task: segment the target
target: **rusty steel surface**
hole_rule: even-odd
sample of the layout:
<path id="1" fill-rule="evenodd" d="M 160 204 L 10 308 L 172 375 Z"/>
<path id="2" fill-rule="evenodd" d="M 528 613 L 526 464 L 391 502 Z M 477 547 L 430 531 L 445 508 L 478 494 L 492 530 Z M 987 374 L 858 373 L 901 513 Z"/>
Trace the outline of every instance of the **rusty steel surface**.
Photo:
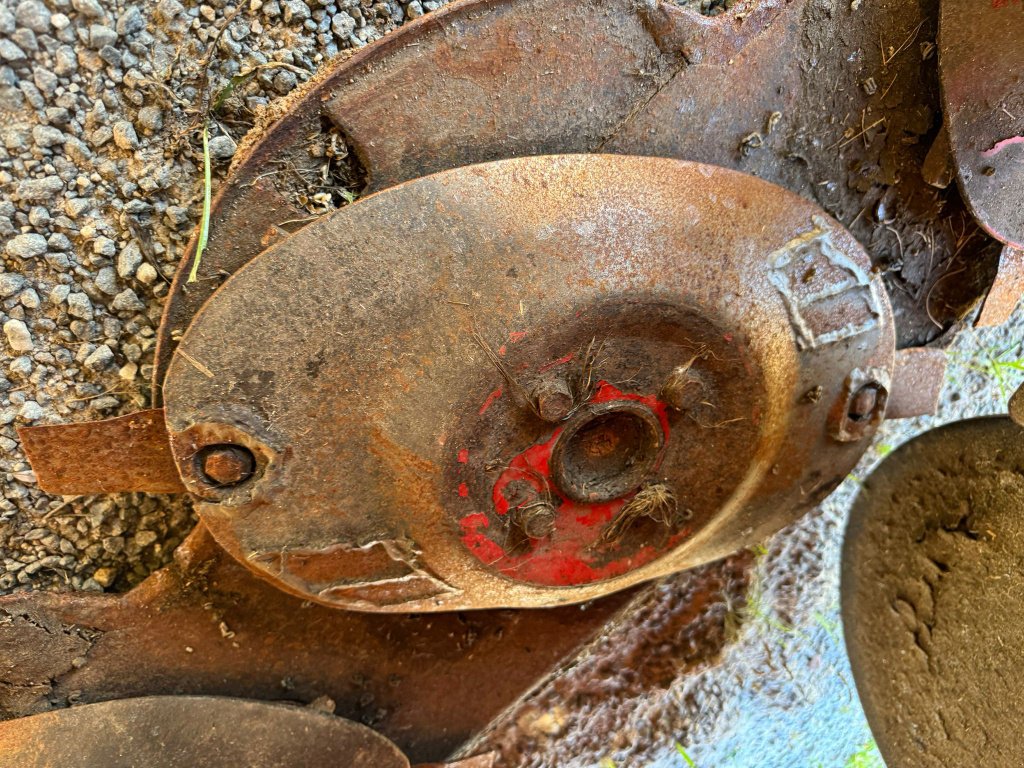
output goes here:
<path id="1" fill-rule="evenodd" d="M 39 487 L 48 493 L 68 495 L 137 491 L 155 493 L 180 493 L 185 491 L 171 452 L 162 409 L 150 409 L 96 422 L 18 428 L 18 436 L 35 472 Z"/>
<path id="2" fill-rule="evenodd" d="M 1020 204 L 1024 189 L 1024 81 L 1020 74 L 1021 52 L 1024 48 L 1024 7 L 1019 0 L 943 0 L 941 4 L 939 48 L 940 71 L 943 89 L 945 121 L 958 171 L 959 183 L 969 207 L 982 225 L 994 238 L 1017 248 L 1024 248 L 1024 207 Z"/>
<path id="3" fill-rule="evenodd" d="M 304 708 L 221 697 L 168 696 L 128 699 L 87 705 L 33 716 L 14 722 L 0 722 L 0 764 L 15 768 L 193 768 L 200 765 L 209 768 L 304 768 L 333 765 L 355 768 L 409 768 L 409 762 L 391 742 L 365 726 L 319 711 Z"/>
<path id="4" fill-rule="evenodd" d="M 948 362 L 948 355 L 944 349 L 923 347 L 899 350 L 896 354 L 892 388 L 886 411 L 886 418 L 908 418 L 925 415 L 931 415 L 936 412 Z"/>
<path id="5" fill-rule="evenodd" d="M 866 238 L 876 239 L 864 210 L 895 211 L 907 221 L 886 222 L 903 236 L 873 253 L 878 263 L 897 270 L 891 300 L 901 303 L 900 346 L 921 344 L 938 334 L 930 315 L 949 325 L 959 307 L 975 300 L 989 280 L 987 257 L 975 256 L 966 276 L 931 286 L 951 265 L 946 259 L 957 247 L 929 218 L 934 210 L 919 172 L 911 172 L 913 142 L 894 130 L 880 159 L 876 149 L 858 161 L 850 185 L 867 190 L 863 200 L 836 200 L 828 180 L 845 173 L 861 147 L 880 146 L 874 131 L 848 132 L 856 138 L 825 142 L 801 121 L 863 108 L 847 101 L 861 89 L 854 68 L 845 68 L 851 80 L 840 89 L 831 76 L 807 74 L 799 55 L 780 56 L 784 49 L 817 59 L 821 21 L 805 0 L 754 2 L 741 13 L 710 18 L 668 2 L 507 0 L 463 0 L 414 21 L 334 66 L 293 99 L 286 114 L 237 154 L 231 175 L 214 203 L 209 242 L 195 284 L 186 284 L 196 242 L 185 253 L 161 325 L 153 383 L 157 403 L 174 347 L 198 309 L 223 281 L 264 249 L 312 219 L 276 169 L 310 163 L 309 138 L 329 132 L 343 138 L 365 178 L 365 191 L 373 191 L 429 173 L 475 162 L 546 153 L 595 152 L 665 156 L 723 165 L 755 174 L 818 201 Z M 927 88 L 909 85 L 922 77 L 911 57 L 899 57 L 885 66 L 896 86 L 888 103 L 908 106 L 898 116 L 915 135 L 927 135 L 929 106 L 909 103 Z M 878 42 L 869 14 L 856 14 L 850 32 L 872 47 Z M 931 232 L 924 246 L 910 233 L 923 228 Z M 767 149 L 785 132 L 786 151 Z M 946 213 L 955 215 L 959 203 L 946 199 Z"/>
<path id="6" fill-rule="evenodd" d="M 937 768 L 974 763 L 999 768 L 1019 767 L 1024 741 L 1018 716 L 1024 703 L 1024 670 L 1021 665 L 1019 637 L 1024 626 L 1024 608 L 1017 598 L 1024 586 L 1019 565 L 1024 539 L 1024 430 L 1005 417 L 988 417 L 950 424 L 925 433 L 897 449 L 866 479 L 851 511 L 842 558 L 842 612 L 846 643 L 859 696 L 885 764 L 891 768 Z"/>
<path id="7" fill-rule="evenodd" d="M 213 296 L 186 332 L 165 384 L 167 419 L 176 459 L 202 519 L 226 551 L 284 590 L 331 606 L 370 611 L 423 611 L 540 606 L 581 601 L 717 558 L 764 538 L 828 495 L 856 462 L 883 415 L 892 370 L 894 334 L 887 298 L 859 245 L 817 207 L 766 182 L 725 169 L 665 159 L 575 155 L 510 160 L 449 171 L 394 187 L 320 219 L 248 264 Z M 251 479 L 228 488 L 207 482 L 196 459 L 209 445 L 235 445 L 254 456 Z M 573 409 L 557 424 L 543 419 L 532 392 L 555 376 L 573 391 Z M 684 367 L 699 395 L 680 411 L 660 398 Z"/>
<path id="8" fill-rule="evenodd" d="M 412 761 L 442 761 L 583 645 L 634 596 L 625 592 L 589 605 L 532 611 L 504 611 L 392 616 L 339 611 L 302 602 L 265 583 L 225 555 L 200 525 L 176 552 L 174 562 L 125 595 L 23 593 L 0 597 L 0 717 L 13 719 L 75 704 L 154 695 L 208 695 L 309 703 L 327 695 L 334 703 L 336 715 L 368 725 L 395 743 Z"/>
<path id="9" fill-rule="evenodd" d="M 1001 252 L 998 272 L 975 323 L 979 327 L 988 327 L 1001 325 L 1011 316 L 1024 293 L 1024 249 L 1005 244 Z"/>

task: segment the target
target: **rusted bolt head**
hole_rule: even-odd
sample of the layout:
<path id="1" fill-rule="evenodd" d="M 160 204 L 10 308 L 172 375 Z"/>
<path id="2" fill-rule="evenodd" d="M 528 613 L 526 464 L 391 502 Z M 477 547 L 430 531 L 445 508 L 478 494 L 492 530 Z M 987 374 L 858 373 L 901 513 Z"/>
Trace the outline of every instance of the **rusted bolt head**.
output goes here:
<path id="1" fill-rule="evenodd" d="M 537 411 L 541 418 L 552 423 L 561 421 L 566 418 L 573 408 L 573 397 L 568 383 L 560 377 L 541 380 L 533 389 L 533 396 Z"/>
<path id="2" fill-rule="evenodd" d="M 665 382 L 660 393 L 660 399 L 675 410 L 687 410 L 698 404 L 703 394 L 703 384 L 699 375 L 689 366 L 680 366 L 673 370 Z"/>
<path id="3" fill-rule="evenodd" d="M 851 399 L 848 414 L 849 418 L 855 422 L 860 422 L 871 418 L 878 404 L 879 390 L 879 385 L 875 383 L 868 383 L 861 387 L 854 395 Z"/>
<path id="4" fill-rule="evenodd" d="M 553 532 L 556 516 L 556 511 L 553 505 L 546 501 L 539 501 L 516 510 L 515 520 L 519 527 L 528 537 L 536 539 L 548 537 Z"/>
<path id="5" fill-rule="evenodd" d="M 228 487 L 240 484 L 251 477 L 255 469 L 255 460 L 251 451 L 243 446 L 224 444 L 209 446 L 202 449 L 197 456 L 200 475 L 210 485 L 221 487 Z"/>

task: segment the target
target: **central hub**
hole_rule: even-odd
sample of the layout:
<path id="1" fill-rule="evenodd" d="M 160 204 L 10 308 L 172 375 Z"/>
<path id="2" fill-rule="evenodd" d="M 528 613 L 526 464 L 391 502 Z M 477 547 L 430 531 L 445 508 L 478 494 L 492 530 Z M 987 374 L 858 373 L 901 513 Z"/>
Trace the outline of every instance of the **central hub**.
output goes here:
<path id="1" fill-rule="evenodd" d="M 664 434 L 657 418 L 650 408 L 639 402 L 620 401 L 589 404 L 572 416 L 555 443 L 551 457 L 552 477 L 561 492 L 575 501 L 594 503 L 606 502 L 620 497 L 639 487 L 655 465 L 664 443 Z"/>

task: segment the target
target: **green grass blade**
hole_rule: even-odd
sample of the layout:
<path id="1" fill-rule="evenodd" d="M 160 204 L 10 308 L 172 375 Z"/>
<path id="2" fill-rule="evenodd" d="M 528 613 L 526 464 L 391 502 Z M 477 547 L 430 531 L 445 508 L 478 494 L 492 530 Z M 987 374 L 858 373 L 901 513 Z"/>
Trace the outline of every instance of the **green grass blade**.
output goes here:
<path id="1" fill-rule="evenodd" d="M 692 758 L 688 754 L 684 747 L 678 742 L 675 742 L 675 746 L 677 751 L 681 756 L 685 762 L 688 768 L 696 768 L 696 764 Z"/>
<path id="2" fill-rule="evenodd" d="M 208 241 L 211 204 L 211 192 L 212 184 L 211 161 L 209 150 L 209 132 L 208 123 L 204 123 L 203 130 L 204 193 L 203 206 L 199 237 L 197 243 L 196 254 L 187 280 L 188 284 L 197 282 L 197 275 L 200 262 Z"/>

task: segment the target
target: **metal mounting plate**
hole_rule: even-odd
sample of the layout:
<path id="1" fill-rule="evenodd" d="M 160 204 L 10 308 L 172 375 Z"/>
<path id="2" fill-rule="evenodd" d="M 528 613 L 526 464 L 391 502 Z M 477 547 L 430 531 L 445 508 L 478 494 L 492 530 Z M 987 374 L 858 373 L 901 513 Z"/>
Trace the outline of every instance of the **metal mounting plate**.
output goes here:
<path id="1" fill-rule="evenodd" d="M 586 600 L 667 573 L 718 558 L 781 528 L 832 490 L 856 462 L 883 413 L 895 339 L 888 302 L 859 245 L 814 205 L 754 177 L 710 166 L 655 158 L 574 155 L 532 158 L 465 167 L 399 185 L 321 219 L 251 262 L 218 291 L 193 321 L 170 368 L 165 390 L 168 429 L 185 485 L 202 499 L 197 511 L 219 542 L 238 559 L 286 590 L 322 603 L 358 610 L 417 611 L 542 606 Z M 552 535 L 514 543 L 502 472 L 542 450 L 599 402 L 611 402 L 617 410 L 647 409 L 665 437 L 645 482 L 666 483 L 676 495 L 681 516 L 608 542 L 606 531 L 640 487 L 637 482 L 598 504 L 576 501 L 544 461 L 519 477 L 558 507 Z M 258 470 L 249 481 L 226 489 L 205 483 L 194 458 L 206 445 L 241 444 L 255 455 Z M 579 410 L 557 425 L 537 418 L 525 391 L 547 374 L 594 384 L 573 395 Z M 694 373 L 703 395 L 691 409 L 671 410 L 658 392 L 680 365 Z M 857 424 L 849 416 L 858 393 L 871 399 Z M 619 424 L 605 437 L 615 443 L 629 431 Z"/>

